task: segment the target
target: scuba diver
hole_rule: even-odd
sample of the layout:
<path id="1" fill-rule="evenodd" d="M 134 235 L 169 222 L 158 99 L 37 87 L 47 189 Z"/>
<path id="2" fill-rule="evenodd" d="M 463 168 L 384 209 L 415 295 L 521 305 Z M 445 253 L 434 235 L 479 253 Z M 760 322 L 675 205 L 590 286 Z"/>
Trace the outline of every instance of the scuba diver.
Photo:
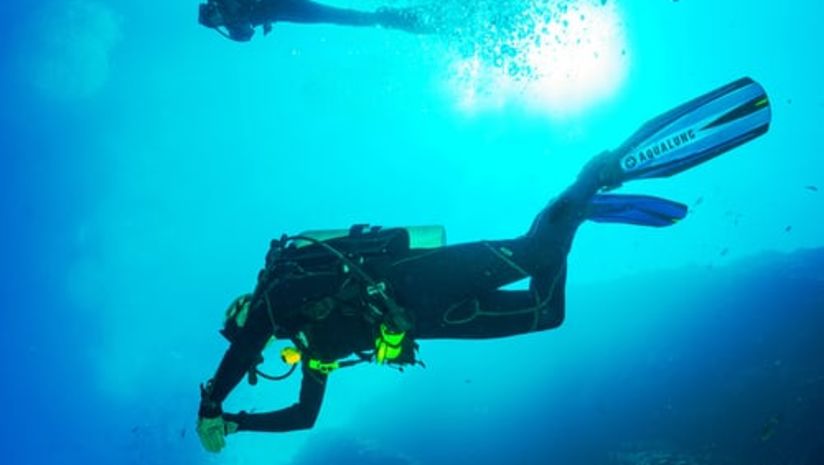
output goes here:
<path id="1" fill-rule="evenodd" d="M 254 35 L 255 27 L 262 26 L 264 35 L 272 31 L 272 23 L 281 22 L 304 23 L 321 23 L 351 26 L 371 27 L 376 26 L 419 34 L 433 32 L 418 12 L 411 8 L 380 8 L 373 12 L 368 12 L 327 6 L 308 0 L 209 0 L 199 6 L 199 24 L 214 29 L 226 37 L 239 42 L 249 41 Z"/>
<path id="2" fill-rule="evenodd" d="M 369 362 L 400 368 L 418 363 L 418 341 L 433 339 L 479 339 L 498 338 L 554 329 L 564 322 L 567 257 L 577 229 L 585 220 L 659 227 L 672 225 L 687 215 L 687 207 L 680 203 L 650 196 L 606 193 L 629 181 L 671 176 L 704 162 L 767 132 L 772 112 L 763 87 L 746 77 L 680 106 L 646 123 L 620 147 L 595 157 L 582 169 L 575 182 L 540 212 L 525 235 L 512 239 L 445 245 L 443 227 L 385 229 L 360 225 L 344 231 L 312 232 L 273 240 L 253 292 L 237 298 L 228 308 L 222 334 L 231 342 L 212 378 L 202 386 L 196 431 L 206 451 L 219 452 L 225 445 L 225 436 L 241 431 L 282 432 L 312 428 L 318 416 L 329 376 L 348 367 Z M 302 376 L 298 402 L 289 407 L 267 413 L 223 412 L 223 401 L 245 376 L 255 385 L 260 377 L 282 380 L 299 366 Z M 280 352 L 281 359 L 292 367 L 284 376 L 271 376 L 260 369 L 264 348 L 276 338 L 293 344 Z M 527 278 L 531 281 L 527 290 L 504 290 L 500 287 Z"/>

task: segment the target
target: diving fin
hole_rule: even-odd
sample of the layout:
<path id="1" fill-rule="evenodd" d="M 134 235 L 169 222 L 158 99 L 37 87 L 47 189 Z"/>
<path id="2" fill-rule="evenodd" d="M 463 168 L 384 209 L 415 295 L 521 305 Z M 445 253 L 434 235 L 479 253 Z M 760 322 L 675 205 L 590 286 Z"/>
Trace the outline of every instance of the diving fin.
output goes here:
<path id="1" fill-rule="evenodd" d="M 671 226 L 685 217 L 688 211 L 688 207 L 682 203 L 656 197 L 643 195 L 613 194 L 597 194 L 591 200 L 586 213 L 588 220 L 605 223 L 617 223 L 657 227 Z"/>
<path id="2" fill-rule="evenodd" d="M 608 153 L 609 165 L 605 167 L 603 179 L 607 189 L 618 187 L 625 181 L 648 178 L 669 177 L 713 158 L 763 134 L 768 130 L 771 119 L 771 108 L 765 90 L 751 78 L 743 78 L 682 105 L 647 122 L 616 150 Z"/>

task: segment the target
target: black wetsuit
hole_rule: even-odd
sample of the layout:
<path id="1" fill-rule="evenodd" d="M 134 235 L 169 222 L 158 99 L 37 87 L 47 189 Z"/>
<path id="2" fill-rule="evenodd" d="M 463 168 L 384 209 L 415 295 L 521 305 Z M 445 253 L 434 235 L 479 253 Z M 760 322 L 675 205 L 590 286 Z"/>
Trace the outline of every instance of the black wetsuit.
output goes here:
<path id="1" fill-rule="evenodd" d="M 299 23 L 321 23 L 345 26 L 380 26 L 390 29 L 395 29 L 418 34 L 424 34 L 434 32 L 432 25 L 427 25 L 414 8 L 395 8 L 383 7 L 373 11 L 362 11 L 335 7 L 307 0 L 208 0 L 208 4 L 201 4 L 199 22 L 208 27 L 227 31 L 222 33 L 231 39 L 240 42 L 246 42 L 254 36 L 254 27 L 263 26 L 264 33 L 268 33 L 274 23 L 282 22 Z"/>
<path id="2" fill-rule="evenodd" d="M 377 24 L 377 19 L 374 13 L 334 7 L 306 0 L 264 0 L 253 10 L 251 18 L 253 25 L 259 25 L 271 22 L 316 23 L 326 23 L 343 25 L 364 26 Z"/>
<path id="3" fill-rule="evenodd" d="M 413 250 L 369 270 L 388 283 L 395 300 L 414 318 L 414 326 L 406 336 L 417 340 L 447 338 L 479 339 L 504 337 L 555 328 L 563 322 L 565 311 L 566 258 L 575 232 L 585 216 L 586 206 L 598 187 L 595 181 L 584 176 L 541 212 L 526 235 L 512 240 L 474 242 L 427 250 Z M 289 337 L 298 329 L 305 334 L 310 356 L 325 360 L 338 360 L 356 352 L 374 349 L 376 327 L 362 316 L 364 312 L 339 304 L 324 318 L 291 326 Z M 229 348 L 212 382 L 210 401 L 218 407 L 241 379 L 258 356 L 273 332 L 273 323 L 258 295 L 258 303 L 253 301 L 248 320 L 241 334 Z M 238 423 L 240 430 L 277 432 L 311 428 L 319 412 L 328 376 L 307 368 L 304 364 L 299 402 L 288 408 L 269 413 L 251 414 L 224 414 L 224 418 Z M 266 296 L 272 304 L 280 308 L 290 308 L 314 301 L 339 288 L 340 283 L 330 276 L 320 275 L 274 287 Z M 531 278 L 529 291 L 506 291 L 498 288 L 527 277 Z"/>
<path id="4" fill-rule="evenodd" d="M 201 5 L 200 23 L 208 27 L 215 28 L 226 27 L 227 37 L 240 42 L 247 42 L 254 36 L 254 27 L 263 26 L 264 32 L 268 33 L 273 23 L 283 22 L 300 23 L 321 23 L 348 26 L 377 26 L 417 33 L 425 33 L 432 32 L 431 28 L 423 23 L 413 9 L 395 8 L 380 8 L 373 12 L 334 7 L 306 0 L 209 0 L 209 5 Z M 219 16 L 215 17 L 215 12 L 219 12 Z"/>

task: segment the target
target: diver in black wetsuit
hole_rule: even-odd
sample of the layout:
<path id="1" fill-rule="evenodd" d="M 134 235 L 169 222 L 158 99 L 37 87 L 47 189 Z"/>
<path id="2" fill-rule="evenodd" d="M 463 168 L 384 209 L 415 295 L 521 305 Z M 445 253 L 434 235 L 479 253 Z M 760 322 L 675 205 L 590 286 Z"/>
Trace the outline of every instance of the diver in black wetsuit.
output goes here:
<path id="1" fill-rule="evenodd" d="M 284 254 L 281 243 L 275 240 L 254 294 L 237 300 L 228 313 L 234 319 L 243 312 L 241 325 L 233 324 L 227 336 L 232 342 L 213 379 L 202 389 L 201 420 L 212 419 L 214 434 L 200 433 L 207 450 L 221 450 L 224 435 L 236 431 L 280 432 L 311 428 L 319 413 L 329 372 L 336 360 L 374 350 L 382 343 L 399 351 L 384 357 L 384 363 L 415 364 L 415 340 L 446 338 L 495 338 L 555 328 L 564 320 L 564 289 L 567 255 L 576 229 L 585 218 L 589 201 L 602 185 L 597 174 L 585 171 L 576 183 L 542 211 L 527 234 L 514 240 L 476 242 L 431 249 L 409 249 L 405 230 L 388 230 L 387 239 L 374 238 L 382 252 L 370 257 L 361 265 L 335 261 L 327 268 L 306 257 L 295 259 L 303 270 L 277 270 L 279 258 Z M 223 413 L 220 406 L 226 396 L 258 361 L 262 350 L 272 336 L 292 340 L 301 354 L 303 376 L 298 404 L 272 413 Z M 529 291 L 504 291 L 497 288 L 531 276 Z M 367 275 L 381 279 L 368 282 L 341 270 L 353 266 L 362 267 Z M 376 284 L 386 292 L 390 305 L 381 297 L 370 299 L 368 288 Z M 317 262 L 331 254 L 315 249 Z M 357 232 L 368 244 L 370 232 Z"/>
<path id="2" fill-rule="evenodd" d="M 565 316 L 565 285 L 568 255 L 576 230 L 584 220 L 654 226 L 670 226 L 687 215 L 686 205 L 649 196 L 604 194 L 599 191 L 615 188 L 630 180 L 671 176 L 717 156 L 768 131 L 772 112 L 764 89 L 746 77 L 689 102 L 648 122 L 619 148 L 596 157 L 582 171 L 575 183 L 539 213 L 528 232 L 520 238 L 425 248 L 414 248 L 408 230 L 353 228 L 347 236 L 322 239 L 310 236 L 285 237 L 273 242 L 253 293 L 239 298 L 230 307 L 223 333 L 231 343 L 212 379 L 202 386 L 197 431 L 204 448 L 215 453 L 224 448 L 226 435 L 240 431 L 285 432 L 313 427 L 320 410 L 329 374 L 337 369 L 363 362 L 403 365 L 416 363 L 417 341 L 442 338 L 465 339 L 499 338 L 555 328 L 562 324 Z M 296 345 L 280 355 L 294 368 L 300 365 L 303 376 L 298 404 L 270 413 L 229 413 L 222 410 L 223 401 L 247 373 L 253 385 L 260 373 L 261 353 L 273 336 Z M 529 290 L 509 291 L 499 288 L 528 277 Z"/>
<path id="3" fill-rule="evenodd" d="M 234 41 L 248 41 L 253 37 L 255 27 L 262 26 L 265 34 L 270 33 L 273 23 L 280 22 L 305 23 L 323 23 L 340 25 L 365 27 L 378 26 L 415 33 L 425 33 L 432 32 L 416 10 L 409 8 L 380 8 L 373 12 L 369 12 L 333 7 L 307 0 L 208 0 L 206 4 L 201 4 L 199 10 L 199 23 L 207 27 L 212 28 Z"/>

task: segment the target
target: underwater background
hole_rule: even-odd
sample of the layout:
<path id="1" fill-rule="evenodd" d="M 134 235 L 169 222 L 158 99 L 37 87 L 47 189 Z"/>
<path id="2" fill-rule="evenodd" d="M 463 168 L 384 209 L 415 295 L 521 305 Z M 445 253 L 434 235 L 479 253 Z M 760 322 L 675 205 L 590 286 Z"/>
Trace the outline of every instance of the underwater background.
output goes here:
<path id="1" fill-rule="evenodd" d="M 196 24 L 197 2 L 66 0 L 0 3 L 5 24 L 0 52 L 0 207 L 2 214 L 2 409 L 1 462 L 9 464 L 457 464 L 823 464 L 824 458 L 824 164 L 821 154 L 824 120 L 823 7 L 821 2 L 544 0 L 407 2 L 339 1 L 327 3 L 369 10 L 382 6 L 420 6 L 437 26 L 437 34 L 418 36 L 384 29 L 280 24 L 246 44 L 233 43 Z M 633 183 L 621 191 L 658 195 L 690 204 L 690 215 L 677 226 L 661 229 L 587 223 L 581 228 L 569 258 L 567 321 L 557 330 L 492 341 L 423 341 L 420 354 L 428 366 L 403 373 L 368 365 L 333 375 L 316 428 L 294 434 L 235 434 L 219 456 L 203 452 L 194 430 L 199 384 L 212 375 L 227 345 L 218 333 L 227 303 L 253 286 L 270 239 L 303 230 L 347 227 L 354 223 L 447 226 L 449 244 L 523 234 L 538 211 L 570 182 L 589 157 L 618 145 L 647 119 L 744 75 L 758 80 L 772 97 L 773 121 L 769 134 L 675 178 Z M 243 384 L 230 396 L 225 409 L 273 410 L 296 400 L 298 376 L 281 383 Z"/>

